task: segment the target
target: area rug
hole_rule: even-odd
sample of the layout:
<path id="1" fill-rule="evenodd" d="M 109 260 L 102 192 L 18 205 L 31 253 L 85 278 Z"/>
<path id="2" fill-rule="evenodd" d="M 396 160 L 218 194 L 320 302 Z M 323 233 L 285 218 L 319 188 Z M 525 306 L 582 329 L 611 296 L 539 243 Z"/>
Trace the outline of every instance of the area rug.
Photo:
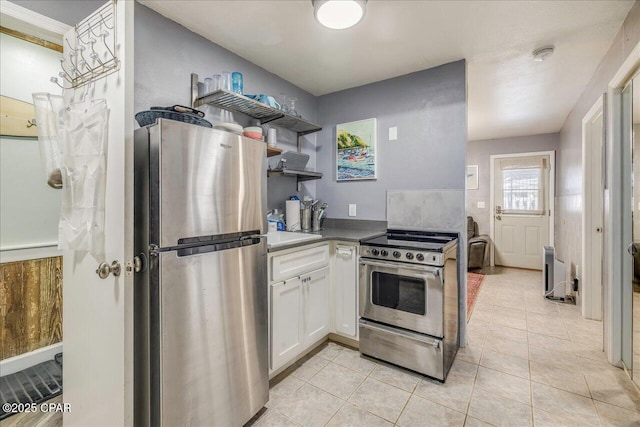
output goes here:
<path id="1" fill-rule="evenodd" d="M 467 275 L 467 322 L 470 317 L 475 303 L 485 276 L 482 274 L 468 272 Z"/>

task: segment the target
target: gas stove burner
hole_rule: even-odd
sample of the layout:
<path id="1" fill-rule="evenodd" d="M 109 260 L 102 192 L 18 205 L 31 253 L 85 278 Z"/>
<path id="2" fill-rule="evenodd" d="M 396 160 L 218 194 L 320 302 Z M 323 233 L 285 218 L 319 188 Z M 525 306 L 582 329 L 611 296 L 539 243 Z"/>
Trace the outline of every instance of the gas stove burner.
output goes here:
<path id="1" fill-rule="evenodd" d="M 429 231 L 418 231 L 390 229 L 385 235 L 367 239 L 361 240 L 361 256 L 368 258 L 383 259 L 390 261 L 407 262 L 407 263 L 433 265 L 441 265 L 443 261 L 443 254 L 457 244 L 458 237 L 457 233 L 453 233 Z"/>

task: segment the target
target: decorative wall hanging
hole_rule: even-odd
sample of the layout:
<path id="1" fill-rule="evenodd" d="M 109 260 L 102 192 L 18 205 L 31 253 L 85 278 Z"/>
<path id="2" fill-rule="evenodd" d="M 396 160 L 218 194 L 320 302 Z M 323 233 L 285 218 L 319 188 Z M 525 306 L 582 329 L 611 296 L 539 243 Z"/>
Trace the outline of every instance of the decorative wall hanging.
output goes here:
<path id="1" fill-rule="evenodd" d="M 479 172 L 478 165 L 468 165 L 466 169 L 466 186 L 467 190 L 479 190 L 479 183 L 478 174 Z"/>
<path id="2" fill-rule="evenodd" d="M 377 154 L 376 149 L 376 127 L 377 123 L 375 118 L 341 124 L 336 126 L 337 181 L 366 180 L 376 179 Z"/>

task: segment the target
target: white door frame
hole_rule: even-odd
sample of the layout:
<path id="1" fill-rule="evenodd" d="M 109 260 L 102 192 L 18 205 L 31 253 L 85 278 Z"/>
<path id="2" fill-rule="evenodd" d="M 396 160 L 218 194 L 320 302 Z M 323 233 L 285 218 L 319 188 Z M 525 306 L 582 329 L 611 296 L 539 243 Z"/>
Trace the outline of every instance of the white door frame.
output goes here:
<path id="1" fill-rule="evenodd" d="M 606 113 L 606 139 L 607 143 L 606 154 L 606 167 L 607 185 L 605 191 L 605 271 L 603 315 L 604 331 L 604 349 L 609 362 L 617 366 L 621 366 L 622 360 L 622 325 L 623 297 L 621 284 L 625 277 L 625 262 L 631 262 L 622 258 L 628 256 L 624 247 L 624 228 L 621 220 L 625 212 L 631 211 L 631 199 L 624 192 L 623 180 L 629 178 L 623 176 L 622 153 L 622 137 L 619 123 L 621 115 L 620 107 L 621 101 L 621 91 L 634 73 L 640 66 L 640 42 L 638 42 L 608 84 L 607 98 L 611 107 Z"/>
<path id="2" fill-rule="evenodd" d="M 549 155 L 549 160 L 550 173 L 549 180 L 549 193 L 548 208 L 550 212 L 549 219 L 549 245 L 553 247 L 554 243 L 555 207 L 555 151 L 542 151 L 538 152 L 531 152 L 490 155 L 490 237 L 492 242 L 490 252 L 490 265 L 495 266 L 495 240 L 494 236 L 495 230 L 495 208 L 494 204 L 495 200 L 494 187 L 495 182 L 494 169 L 495 160 L 498 159 Z M 542 257 L 539 264 L 542 266 Z"/>
<path id="3" fill-rule="evenodd" d="M 582 186 L 583 190 L 582 205 L 582 254 L 581 261 L 582 269 L 580 273 L 582 282 L 582 317 L 601 321 L 603 309 L 602 303 L 603 299 L 603 273 L 599 280 L 593 280 L 593 266 L 596 262 L 601 264 L 601 274 L 604 270 L 604 264 L 603 259 L 592 259 L 591 252 L 588 248 L 593 248 L 594 243 L 592 232 L 595 225 L 591 209 L 586 208 L 595 200 L 601 198 L 604 206 L 604 185 L 592 191 L 592 176 L 587 171 L 586 165 L 592 164 L 594 160 L 599 160 L 604 167 L 604 154 L 606 126 L 605 95 L 603 93 L 582 120 Z M 591 139 L 587 133 L 587 126 L 598 113 L 603 115 L 602 149 L 599 155 L 599 159 L 594 159 L 590 148 Z M 605 167 L 601 171 L 603 184 L 604 180 Z M 602 242 L 602 250 L 604 253 L 604 243 Z M 599 225 L 603 227 L 604 223 Z"/>

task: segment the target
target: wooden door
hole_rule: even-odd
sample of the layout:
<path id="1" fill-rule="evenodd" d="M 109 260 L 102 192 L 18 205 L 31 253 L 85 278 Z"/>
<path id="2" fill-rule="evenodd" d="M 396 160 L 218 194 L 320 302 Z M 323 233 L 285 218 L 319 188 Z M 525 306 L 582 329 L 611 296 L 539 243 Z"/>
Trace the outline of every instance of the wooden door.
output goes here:
<path id="1" fill-rule="evenodd" d="M 520 157 L 495 157 L 493 162 L 494 190 L 494 225 L 495 265 L 541 270 L 543 247 L 549 245 L 550 217 L 550 155 L 533 155 Z"/>
<path id="2" fill-rule="evenodd" d="M 275 370 L 281 367 L 291 360 L 302 351 L 303 343 L 303 333 L 302 328 L 304 315 L 303 310 L 302 282 L 300 278 L 293 278 L 288 280 L 276 283 L 271 285 L 271 334 L 270 338 L 271 350 L 271 370 Z"/>
<path id="3" fill-rule="evenodd" d="M 344 335 L 355 338 L 357 335 L 357 303 L 358 283 L 357 246 L 337 244 L 334 256 L 334 318 L 335 332 Z"/>
<path id="4" fill-rule="evenodd" d="M 304 339 L 305 345 L 312 344 L 328 334 L 330 329 L 329 280 L 329 268 L 325 267 L 302 276 L 303 284 L 304 312 Z"/>
<path id="5" fill-rule="evenodd" d="M 121 65 L 118 71 L 97 81 L 94 88 L 88 91 L 83 87 L 66 94 L 75 102 L 86 96 L 92 100 L 105 99 L 110 112 L 109 118 L 105 208 L 105 256 L 99 260 L 89 254 L 65 249 L 63 257 L 63 274 L 64 401 L 71 405 L 72 410 L 63 414 L 64 427 L 95 425 L 133 426 L 133 355 L 133 277 L 125 271 L 126 264 L 133 259 L 133 115 L 133 2 L 118 2 L 117 4 L 116 19 L 117 56 Z M 116 260 L 121 264 L 122 272 L 119 277 L 110 276 L 101 280 L 95 271 L 101 262 L 111 263 Z M 65 37 L 75 40 L 72 29 Z M 64 43 L 66 50 L 70 44 Z"/>

